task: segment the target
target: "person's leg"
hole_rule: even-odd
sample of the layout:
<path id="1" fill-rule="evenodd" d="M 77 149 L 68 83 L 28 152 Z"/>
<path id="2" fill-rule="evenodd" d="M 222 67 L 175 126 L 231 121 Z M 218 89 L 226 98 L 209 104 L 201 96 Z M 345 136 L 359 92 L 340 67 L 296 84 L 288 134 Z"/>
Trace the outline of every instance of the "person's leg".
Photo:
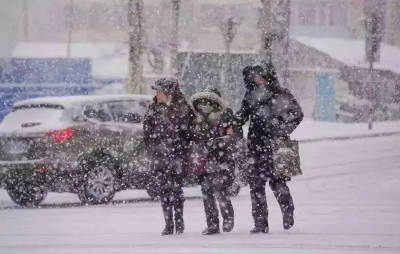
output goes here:
<path id="1" fill-rule="evenodd" d="M 173 190 L 171 187 L 171 177 L 170 177 L 164 173 L 159 172 L 157 176 L 161 189 L 161 194 L 160 196 L 161 200 L 161 204 L 165 221 L 165 228 L 162 232 L 162 235 L 168 235 L 173 234 L 174 229 L 173 212 L 173 207 L 172 200 Z"/>
<path id="2" fill-rule="evenodd" d="M 216 190 L 215 195 L 219 203 L 219 207 L 223 218 L 223 231 L 225 232 L 229 232 L 233 230 L 234 226 L 234 211 L 232 203 L 229 195 L 228 188 Z"/>
<path id="3" fill-rule="evenodd" d="M 269 181 L 269 185 L 275 196 L 280 206 L 282 212 L 284 229 L 288 230 L 289 229 L 294 225 L 294 208 L 295 210 L 293 199 L 290 193 L 289 187 L 288 187 L 285 179 L 272 179 Z"/>
<path id="4" fill-rule="evenodd" d="M 184 225 L 184 219 L 183 215 L 184 205 L 185 198 L 184 200 L 184 195 L 182 187 L 183 181 L 182 175 L 175 175 L 174 178 L 175 183 L 173 197 L 173 203 L 175 219 L 175 229 L 177 234 L 182 234 L 185 228 Z"/>
<path id="5" fill-rule="evenodd" d="M 267 153 L 259 147 L 256 149 L 251 151 L 251 159 L 253 162 L 251 173 L 249 179 L 251 201 L 252 203 L 252 213 L 254 221 L 255 227 L 250 233 L 254 234 L 261 233 L 269 233 L 268 214 L 268 207 L 265 189 L 267 179 L 267 175 L 269 170 L 269 158 Z"/>
<path id="6" fill-rule="evenodd" d="M 249 182 L 250 188 L 250 194 L 252 205 L 252 214 L 255 226 L 251 233 L 255 234 L 258 233 L 266 233 L 269 231 L 268 218 L 268 208 L 265 190 L 266 181 L 257 175 L 252 175 Z"/>
<path id="7" fill-rule="evenodd" d="M 204 235 L 207 235 L 216 234 L 220 232 L 219 225 L 219 215 L 218 211 L 215 197 L 213 191 L 212 185 L 212 181 L 209 176 L 205 176 L 202 181 L 201 188 L 203 198 L 205 213 L 206 217 L 207 227 L 203 232 Z"/>

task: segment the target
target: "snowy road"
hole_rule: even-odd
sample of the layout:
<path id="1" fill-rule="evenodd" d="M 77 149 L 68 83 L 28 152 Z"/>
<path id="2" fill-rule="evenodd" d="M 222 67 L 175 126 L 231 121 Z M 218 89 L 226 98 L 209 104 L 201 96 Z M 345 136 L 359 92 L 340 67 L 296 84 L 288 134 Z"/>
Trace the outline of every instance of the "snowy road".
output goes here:
<path id="1" fill-rule="evenodd" d="M 159 236 L 164 224 L 160 205 L 156 202 L 150 202 L 140 199 L 146 197 L 146 193 L 139 191 L 131 191 L 120 193 L 116 198 L 129 200 L 128 204 L 119 202 L 114 205 L 83 207 L 77 205 L 78 200 L 74 195 L 64 194 L 51 194 L 42 209 L 10 209 L 15 207 L 4 192 L 0 191 L 0 254 L 17 254 L 106 253 L 162 253 L 209 254 L 280 253 L 375 253 L 400 253 L 400 137 L 390 137 L 348 141 L 326 142 L 305 144 L 301 145 L 304 176 L 295 179 L 290 184 L 296 206 L 296 224 L 289 232 L 282 229 L 281 214 L 275 199 L 269 189 L 267 193 L 270 205 L 270 235 L 250 235 L 249 231 L 252 227 L 249 193 L 247 188 L 233 201 L 236 215 L 236 227 L 232 233 L 213 236 L 202 236 L 200 232 L 205 226 L 205 219 L 201 199 L 193 198 L 185 202 L 186 233 L 180 236 Z M 199 189 L 188 189 L 185 194 L 194 197 L 200 195 Z M 60 203 L 72 203 L 72 207 L 63 206 L 56 208 Z"/>

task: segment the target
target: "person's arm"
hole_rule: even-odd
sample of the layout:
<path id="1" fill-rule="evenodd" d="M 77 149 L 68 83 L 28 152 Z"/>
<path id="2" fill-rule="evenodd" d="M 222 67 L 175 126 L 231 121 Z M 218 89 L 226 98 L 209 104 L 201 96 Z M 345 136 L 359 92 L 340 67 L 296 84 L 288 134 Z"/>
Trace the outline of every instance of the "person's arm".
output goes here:
<path id="1" fill-rule="evenodd" d="M 153 147 L 153 142 L 152 138 L 154 130 L 154 110 L 152 106 L 151 105 L 145 115 L 143 123 L 144 136 L 143 137 L 145 146 L 148 153 L 152 153 Z"/>
<path id="2" fill-rule="evenodd" d="M 233 126 L 237 128 L 242 128 L 243 125 L 249 120 L 251 112 L 250 106 L 249 103 L 248 94 L 247 92 L 243 100 L 242 101 L 240 109 L 238 110 L 234 116 L 233 121 Z"/>
<path id="3" fill-rule="evenodd" d="M 283 136 L 287 136 L 291 134 L 298 126 L 302 122 L 304 115 L 302 110 L 298 102 L 290 92 L 286 92 L 277 98 L 276 102 L 276 106 L 279 110 L 278 114 L 272 121 L 271 126 L 274 134 L 279 137 Z"/>

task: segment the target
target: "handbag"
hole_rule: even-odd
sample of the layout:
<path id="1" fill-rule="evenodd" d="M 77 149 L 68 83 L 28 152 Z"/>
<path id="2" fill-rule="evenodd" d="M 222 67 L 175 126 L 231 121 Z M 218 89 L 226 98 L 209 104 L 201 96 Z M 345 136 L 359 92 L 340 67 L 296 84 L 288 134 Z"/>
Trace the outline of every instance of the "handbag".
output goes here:
<path id="1" fill-rule="evenodd" d="M 300 166 L 300 162 L 299 145 L 297 140 L 291 140 L 288 136 L 283 138 L 279 138 L 273 140 L 271 145 L 273 154 L 272 153 L 273 166 L 272 175 L 276 177 L 291 177 L 298 176 L 303 174 Z"/>

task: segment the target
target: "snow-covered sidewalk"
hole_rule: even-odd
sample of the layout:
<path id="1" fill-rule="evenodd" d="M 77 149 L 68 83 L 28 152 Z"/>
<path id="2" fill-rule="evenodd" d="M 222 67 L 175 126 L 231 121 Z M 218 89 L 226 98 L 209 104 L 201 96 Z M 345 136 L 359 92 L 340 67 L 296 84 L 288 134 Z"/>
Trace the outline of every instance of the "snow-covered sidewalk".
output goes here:
<path id="1" fill-rule="evenodd" d="M 287 232 L 282 227 L 281 211 L 271 191 L 267 186 L 267 195 L 269 206 L 270 235 L 251 235 L 249 232 L 253 225 L 249 187 L 244 188 L 237 198 L 233 199 L 236 220 L 233 232 L 212 236 L 204 236 L 200 234 L 206 225 L 203 203 L 200 197 L 201 193 L 198 188 L 185 188 L 185 219 L 186 229 L 184 234 L 162 237 L 160 233 L 164 225 L 164 220 L 159 202 L 133 201 L 147 196 L 144 192 L 134 190 L 121 192 L 117 199 L 133 199 L 132 202 L 93 206 L 66 206 L 65 202 L 78 202 L 76 195 L 51 193 L 43 206 L 38 208 L 17 209 L 8 197 L 0 194 L 0 199 L 3 203 L 3 209 L 0 204 L 0 254 L 106 254 L 110 253 L 131 254 L 167 254 L 171 253 L 192 254 L 261 254 L 269 253 L 290 254 L 381 254 L 400 252 L 400 187 L 398 183 L 400 179 L 400 159 L 399 136 L 373 139 L 301 144 L 301 153 L 304 175 L 294 179 L 289 184 L 295 203 L 295 226 Z M 66 195 L 70 195 L 71 199 L 66 199 Z"/>
<path id="2" fill-rule="evenodd" d="M 290 137 L 300 141 L 306 141 L 326 139 L 330 139 L 358 137 L 380 135 L 386 135 L 394 133 L 400 134 L 400 122 L 379 122 L 373 123 L 373 130 L 368 130 L 368 123 L 343 123 L 319 122 L 308 119 L 304 119 L 303 121 Z M 248 126 L 246 126 L 244 130 L 247 137 Z"/>

